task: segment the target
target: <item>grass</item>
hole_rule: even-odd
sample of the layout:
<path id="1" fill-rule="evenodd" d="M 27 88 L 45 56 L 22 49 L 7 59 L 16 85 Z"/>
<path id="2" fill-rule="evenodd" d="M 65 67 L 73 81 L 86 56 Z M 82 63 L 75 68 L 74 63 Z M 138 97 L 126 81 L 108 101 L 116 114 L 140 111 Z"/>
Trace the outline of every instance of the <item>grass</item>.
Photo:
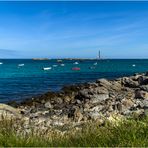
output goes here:
<path id="1" fill-rule="evenodd" d="M 63 135 L 61 135 L 55 132 L 47 132 L 46 134 L 42 134 L 36 135 L 33 131 L 31 134 L 23 135 L 17 134 L 16 130 L 13 126 L 13 122 L 11 121 L 1 121 L 0 126 L 0 146 L 7 146 L 11 147 L 15 146 L 20 147 L 26 146 L 24 147 L 34 146 L 34 147 L 38 146 L 40 147 L 45 146 L 43 147 L 49 146 L 54 147 L 58 146 L 63 147 L 81 147 L 85 146 L 90 147 L 140 147 L 144 147 L 148 146 L 148 118 L 144 118 L 146 119 L 138 120 L 129 120 L 120 122 L 117 124 L 106 123 L 104 126 L 99 126 L 99 124 L 97 123 L 93 123 L 85 125 L 81 131 L 77 132 L 70 132 Z"/>

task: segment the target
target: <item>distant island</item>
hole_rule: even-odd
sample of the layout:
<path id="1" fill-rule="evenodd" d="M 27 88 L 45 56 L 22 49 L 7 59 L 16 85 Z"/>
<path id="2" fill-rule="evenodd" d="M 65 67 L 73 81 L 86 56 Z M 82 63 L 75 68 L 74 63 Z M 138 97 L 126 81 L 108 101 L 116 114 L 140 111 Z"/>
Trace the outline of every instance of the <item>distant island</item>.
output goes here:
<path id="1" fill-rule="evenodd" d="M 32 60 L 49 60 L 49 58 L 32 58 Z"/>

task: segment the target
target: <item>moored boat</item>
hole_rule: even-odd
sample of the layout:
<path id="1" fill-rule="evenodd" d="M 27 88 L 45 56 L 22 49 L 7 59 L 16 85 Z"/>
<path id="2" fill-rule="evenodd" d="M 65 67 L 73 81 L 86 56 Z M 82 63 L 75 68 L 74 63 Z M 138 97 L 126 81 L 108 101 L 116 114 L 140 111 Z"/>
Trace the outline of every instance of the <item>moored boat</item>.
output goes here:
<path id="1" fill-rule="evenodd" d="M 76 65 L 80 63 L 76 62 L 74 63 L 72 63 Z"/>
<path id="2" fill-rule="evenodd" d="M 19 68 L 20 67 L 24 66 L 24 64 L 18 64 Z"/>
<path id="3" fill-rule="evenodd" d="M 99 63 L 96 62 L 92 65 L 97 65 Z"/>
<path id="4" fill-rule="evenodd" d="M 65 66 L 65 64 L 61 64 L 61 66 Z"/>
<path id="5" fill-rule="evenodd" d="M 73 67 L 72 70 L 77 71 L 81 70 L 80 69 L 79 67 Z"/>
<path id="6" fill-rule="evenodd" d="M 43 68 L 43 70 L 49 70 L 53 68 L 50 67 L 47 67 Z"/>

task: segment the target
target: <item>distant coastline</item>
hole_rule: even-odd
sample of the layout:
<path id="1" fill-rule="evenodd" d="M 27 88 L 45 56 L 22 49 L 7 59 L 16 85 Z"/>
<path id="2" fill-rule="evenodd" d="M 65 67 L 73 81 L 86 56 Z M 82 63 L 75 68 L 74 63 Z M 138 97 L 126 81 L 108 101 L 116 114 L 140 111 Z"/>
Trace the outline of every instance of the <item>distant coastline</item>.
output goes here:
<path id="1" fill-rule="evenodd" d="M 32 58 L 32 60 L 50 60 L 47 58 Z"/>

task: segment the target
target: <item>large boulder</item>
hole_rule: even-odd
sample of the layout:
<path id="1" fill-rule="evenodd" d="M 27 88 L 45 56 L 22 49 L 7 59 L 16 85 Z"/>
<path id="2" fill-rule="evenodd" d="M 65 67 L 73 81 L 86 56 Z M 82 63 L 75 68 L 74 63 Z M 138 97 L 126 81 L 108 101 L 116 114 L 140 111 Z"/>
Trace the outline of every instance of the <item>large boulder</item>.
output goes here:
<path id="1" fill-rule="evenodd" d="M 147 85 L 148 83 L 148 78 L 145 76 L 140 76 L 138 79 L 139 84 L 142 85 Z"/>
<path id="2" fill-rule="evenodd" d="M 8 105 L 0 103 L 0 120 L 4 119 L 8 119 L 8 120 L 16 118 L 14 119 L 20 119 L 22 117 L 19 110 Z"/>
<path id="3" fill-rule="evenodd" d="M 122 81 L 122 85 L 125 85 L 123 86 L 131 88 L 135 88 L 139 87 L 139 85 L 138 81 L 134 81 L 130 78 L 126 77 L 123 77 L 121 81 Z"/>
<path id="4" fill-rule="evenodd" d="M 92 104 L 97 103 L 104 101 L 109 98 L 109 94 L 108 90 L 102 87 L 97 87 L 93 89 L 84 89 L 80 91 L 78 96 L 76 97 L 79 99 L 84 99 L 82 100 L 86 99 L 84 100 L 89 99 L 91 104 L 92 103 L 94 103 Z"/>
<path id="5" fill-rule="evenodd" d="M 111 86 L 112 85 L 108 80 L 101 78 L 103 79 L 99 79 L 95 82 L 97 83 L 101 86 L 103 86 L 107 88 Z"/>
<path id="6" fill-rule="evenodd" d="M 148 92 L 141 90 L 136 90 L 135 93 L 135 98 L 138 99 L 148 99 Z"/>
<path id="7" fill-rule="evenodd" d="M 141 85 L 139 88 L 144 91 L 147 91 L 148 93 L 148 85 Z"/>
<path id="8" fill-rule="evenodd" d="M 90 101 L 90 102 L 94 104 L 97 103 L 102 103 L 100 102 L 104 101 L 109 98 L 109 95 L 107 94 L 96 94 L 98 95 L 93 95 Z"/>

